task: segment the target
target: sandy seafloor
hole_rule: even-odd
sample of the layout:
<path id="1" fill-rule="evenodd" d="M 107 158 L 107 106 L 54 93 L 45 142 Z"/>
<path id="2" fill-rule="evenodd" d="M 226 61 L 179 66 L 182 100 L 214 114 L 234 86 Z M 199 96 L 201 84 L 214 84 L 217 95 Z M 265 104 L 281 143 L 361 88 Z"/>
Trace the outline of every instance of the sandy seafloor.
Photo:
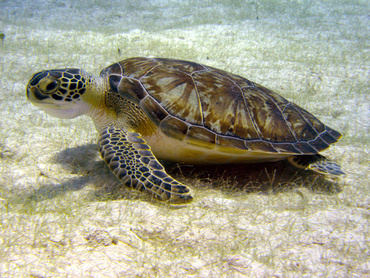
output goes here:
<path id="1" fill-rule="evenodd" d="M 6 37 L 0 41 L 0 129 L 0 277 L 320 277 L 370 277 L 370 213 L 369 164 L 370 160 L 369 21 L 370 4 L 367 0 L 289 1 L 179 1 L 159 1 L 22 1 L 0 1 L 0 30 Z M 313 113 L 326 124 L 342 133 L 344 138 L 323 153 L 342 165 L 347 175 L 337 179 L 314 177 L 307 173 L 295 172 L 278 180 L 274 165 L 260 166 L 246 165 L 247 177 L 225 173 L 215 178 L 210 170 L 206 179 L 200 170 L 188 174 L 173 170 L 175 177 L 193 188 L 195 200 L 187 206 L 175 208 L 153 202 L 125 189 L 117 190 L 120 184 L 101 159 L 95 144 L 97 135 L 90 120 L 83 117 L 72 120 L 62 120 L 50 117 L 26 101 L 25 87 L 32 74 L 43 69 L 77 67 L 98 75 L 100 70 L 116 61 L 135 56 L 167 57 L 196 61 L 241 75 L 274 90 Z M 248 183 L 258 188 L 258 179 L 264 172 L 268 178 L 258 190 L 248 190 Z"/>

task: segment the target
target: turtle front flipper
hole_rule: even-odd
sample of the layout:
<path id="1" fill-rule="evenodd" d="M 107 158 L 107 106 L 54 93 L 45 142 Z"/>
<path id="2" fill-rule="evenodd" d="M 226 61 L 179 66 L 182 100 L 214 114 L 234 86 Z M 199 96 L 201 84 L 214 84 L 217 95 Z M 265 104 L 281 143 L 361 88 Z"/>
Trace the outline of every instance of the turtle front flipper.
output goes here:
<path id="1" fill-rule="evenodd" d="M 139 191 L 146 191 L 153 195 L 156 199 L 163 201 L 168 201 L 172 203 L 182 203 L 191 201 L 193 197 L 191 196 L 190 189 L 185 185 L 177 181 L 167 174 L 162 166 L 155 157 L 150 148 L 138 133 L 124 131 L 113 126 L 109 126 L 101 132 L 98 142 L 100 151 L 103 158 L 113 172 L 126 186 Z"/>
<path id="2" fill-rule="evenodd" d="M 309 169 L 322 174 L 340 175 L 345 174 L 341 169 L 341 167 L 337 164 L 327 159 L 323 156 L 319 154 L 314 154 L 316 155 L 309 155 L 293 156 L 287 160 L 295 166 L 302 169 Z"/>

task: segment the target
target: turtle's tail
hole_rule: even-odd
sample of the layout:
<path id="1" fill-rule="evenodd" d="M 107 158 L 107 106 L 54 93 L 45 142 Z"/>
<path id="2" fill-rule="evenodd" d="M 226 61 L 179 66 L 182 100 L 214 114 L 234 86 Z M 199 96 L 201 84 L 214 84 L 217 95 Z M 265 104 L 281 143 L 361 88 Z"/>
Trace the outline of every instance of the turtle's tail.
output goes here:
<path id="1" fill-rule="evenodd" d="M 309 169 L 321 174 L 342 175 L 346 174 L 341 170 L 341 167 L 337 164 L 327 159 L 323 156 L 319 154 L 314 154 L 316 155 L 307 155 L 295 156 L 288 158 L 288 161 L 292 164 L 298 168 L 305 169 Z"/>

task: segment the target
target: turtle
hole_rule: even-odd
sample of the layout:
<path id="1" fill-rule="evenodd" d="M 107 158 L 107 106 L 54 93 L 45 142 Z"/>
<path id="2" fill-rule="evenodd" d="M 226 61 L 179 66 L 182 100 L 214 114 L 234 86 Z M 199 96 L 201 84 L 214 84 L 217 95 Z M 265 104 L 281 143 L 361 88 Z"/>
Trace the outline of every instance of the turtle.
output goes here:
<path id="1" fill-rule="evenodd" d="M 137 57 L 123 60 L 103 69 L 99 76 L 94 76 L 81 69 L 73 68 L 46 70 L 34 74 L 27 85 L 26 93 L 29 101 L 49 114 L 61 118 L 74 118 L 81 115 L 91 116 L 98 134 L 98 145 L 102 157 L 116 177 L 127 187 L 140 191 L 147 192 L 156 199 L 172 203 L 183 203 L 191 201 L 193 197 L 189 187 L 169 175 L 159 160 L 166 160 L 180 163 L 201 164 L 254 163 L 287 160 L 299 168 L 310 170 L 323 174 L 338 176 L 344 173 L 339 165 L 325 158 L 320 152 L 343 136 L 337 131 L 325 125 L 310 113 L 271 90 L 240 76 L 215 68 L 194 62 L 165 58 L 153 58 Z"/>

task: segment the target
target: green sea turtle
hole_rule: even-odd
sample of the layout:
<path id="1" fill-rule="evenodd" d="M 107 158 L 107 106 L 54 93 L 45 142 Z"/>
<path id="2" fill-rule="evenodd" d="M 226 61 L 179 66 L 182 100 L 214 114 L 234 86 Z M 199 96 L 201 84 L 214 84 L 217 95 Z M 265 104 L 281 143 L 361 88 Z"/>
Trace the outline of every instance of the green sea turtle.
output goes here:
<path id="1" fill-rule="evenodd" d="M 98 144 L 103 158 L 113 172 L 126 186 L 141 191 L 147 191 L 160 200 L 174 202 L 186 202 L 191 200 L 192 196 L 188 187 L 168 175 L 157 159 L 194 164 L 253 163 L 287 159 L 297 167 L 313 170 L 320 173 L 339 175 L 343 173 L 338 165 L 328 160 L 318 153 L 340 138 L 341 134 L 325 125 L 305 110 L 266 88 L 239 76 L 214 68 L 192 62 L 158 58 L 130 58 L 114 64 L 102 70 L 99 77 L 95 77 L 85 71 L 73 68 L 42 71 L 34 75 L 27 86 L 27 97 L 35 105 L 41 108 L 51 115 L 62 118 L 72 118 L 82 115 L 87 115 L 91 117 L 99 134 Z"/>

